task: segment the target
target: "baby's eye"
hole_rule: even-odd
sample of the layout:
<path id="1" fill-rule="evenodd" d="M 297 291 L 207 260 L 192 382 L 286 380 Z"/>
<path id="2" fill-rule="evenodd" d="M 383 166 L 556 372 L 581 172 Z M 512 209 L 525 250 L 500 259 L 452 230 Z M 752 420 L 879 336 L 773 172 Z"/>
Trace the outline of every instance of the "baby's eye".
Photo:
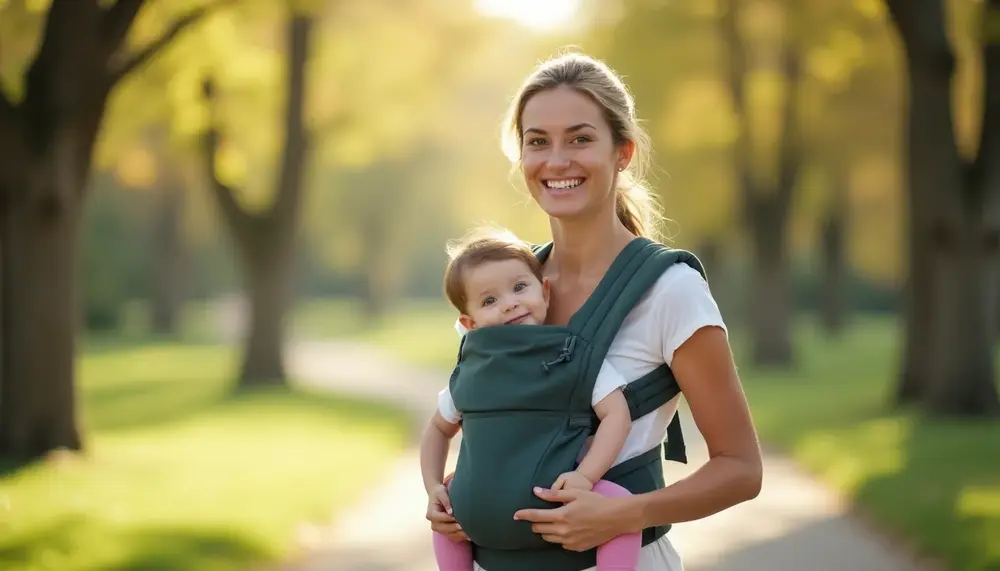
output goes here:
<path id="1" fill-rule="evenodd" d="M 496 298 L 492 296 L 485 298 L 482 303 L 482 306 L 485 307 L 491 305 L 496 302 Z"/>
<path id="2" fill-rule="evenodd" d="M 528 287 L 528 284 L 524 282 L 518 282 L 514 287 L 514 292 L 519 292 Z"/>

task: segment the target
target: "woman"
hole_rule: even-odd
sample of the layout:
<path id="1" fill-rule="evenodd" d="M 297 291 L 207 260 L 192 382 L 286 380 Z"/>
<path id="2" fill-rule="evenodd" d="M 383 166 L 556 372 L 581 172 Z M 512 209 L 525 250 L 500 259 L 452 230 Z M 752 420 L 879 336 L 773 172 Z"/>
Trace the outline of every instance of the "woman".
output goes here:
<path id="1" fill-rule="evenodd" d="M 550 217 L 553 247 L 543 269 L 551 284 L 551 306 L 545 323 L 563 326 L 584 303 L 622 249 L 637 236 L 649 235 L 656 222 L 652 201 L 641 180 L 650 145 L 636 118 L 633 101 L 621 79 L 601 62 L 580 54 L 566 54 L 539 65 L 510 104 L 503 147 L 511 161 L 519 165 L 534 202 Z M 666 362 L 673 371 L 707 445 L 710 461 L 688 477 L 656 491 L 624 498 L 606 498 L 594 492 L 535 490 L 539 498 L 563 504 L 548 510 L 521 510 L 514 517 L 533 522 L 532 529 L 546 540 L 572 550 L 587 550 L 627 532 L 703 518 L 757 496 L 762 480 L 760 449 L 743 391 L 733 363 L 724 322 L 701 274 L 683 263 L 671 266 L 625 319 L 606 358 L 628 379 L 636 379 Z M 624 449 L 636 456 L 661 444 L 678 405 L 677 399 L 634 422 Z M 680 571 L 682 564 L 667 535 L 642 549 L 638 571 Z M 441 506 L 431 506 L 427 515 L 433 529 L 459 541 L 465 538 L 458 524 Z"/>

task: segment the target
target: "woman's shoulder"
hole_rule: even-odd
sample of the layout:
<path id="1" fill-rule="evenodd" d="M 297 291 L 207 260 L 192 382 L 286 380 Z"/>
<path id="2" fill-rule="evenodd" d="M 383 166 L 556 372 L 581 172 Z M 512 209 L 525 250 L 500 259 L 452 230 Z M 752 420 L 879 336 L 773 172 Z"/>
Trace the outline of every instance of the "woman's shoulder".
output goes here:
<path id="1" fill-rule="evenodd" d="M 692 300 L 712 296 L 708 283 L 699 271 L 690 265 L 682 261 L 678 261 L 668 267 L 650 288 L 644 301 L 651 302 L 657 306 L 668 305 L 686 304 Z"/>
<path id="2" fill-rule="evenodd" d="M 698 270 L 684 262 L 678 262 L 668 267 L 629 314 L 619 334 L 621 342 L 641 345 L 643 354 L 649 359 L 661 359 L 669 365 L 672 361 L 674 351 L 697 330 L 706 326 L 717 326 L 726 329 L 725 323 L 707 282 Z"/>

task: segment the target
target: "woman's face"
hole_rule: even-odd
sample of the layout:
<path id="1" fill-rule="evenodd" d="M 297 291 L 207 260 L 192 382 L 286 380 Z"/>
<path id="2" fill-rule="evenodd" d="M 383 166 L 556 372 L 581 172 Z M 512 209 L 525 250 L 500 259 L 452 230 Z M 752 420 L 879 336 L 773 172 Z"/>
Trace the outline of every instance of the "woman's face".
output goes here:
<path id="1" fill-rule="evenodd" d="M 522 166 L 526 184 L 536 202 L 550 217 L 567 219 L 593 215 L 607 208 L 614 208 L 614 184 L 619 169 L 627 166 L 624 149 L 616 148 L 609 125 L 604 119 L 600 108 L 592 99 L 569 87 L 562 86 L 537 93 L 526 102 L 522 114 Z"/>

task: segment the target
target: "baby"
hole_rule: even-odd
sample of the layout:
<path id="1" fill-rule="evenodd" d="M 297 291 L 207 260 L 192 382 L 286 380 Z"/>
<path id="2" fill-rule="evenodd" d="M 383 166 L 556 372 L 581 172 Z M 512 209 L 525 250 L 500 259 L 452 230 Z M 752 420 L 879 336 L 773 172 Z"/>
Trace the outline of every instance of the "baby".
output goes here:
<path id="1" fill-rule="evenodd" d="M 458 321 L 461 331 L 491 326 L 544 324 L 550 299 L 550 283 L 542 274 L 541 264 L 529 246 L 507 231 L 483 229 L 477 231 L 449 250 L 450 260 L 445 273 L 444 288 L 448 299 L 460 314 Z M 615 462 L 631 426 L 630 413 L 621 389 L 627 384 L 623 377 L 605 361 L 598 376 L 592 397 L 593 408 L 600 423 L 595 435 L 581 451 L 576 469 L 559 475 L 551 489 L 574 488 L 593 491 L 606 496 L 624 496 L 630 493 L 616 484 L 600 479 Z M 452 513 L 447 486 L 443 481 L 449 442 L 460 429 L 461 419 L 447 388 L 439 395 L 439 407 L 423 436 L 421 447 L 421 469 L 430 504 Z M 641 545 L 641 533 L 634 533 L 614 538 L 597 549 L 597 567 L 599 571 L 635 570 Z M 473 567 L 472 546 L 467 542 L 453 542 L 443 535 L 435 533 L 432 542 L 440 571 L 471 571 Z"/>

